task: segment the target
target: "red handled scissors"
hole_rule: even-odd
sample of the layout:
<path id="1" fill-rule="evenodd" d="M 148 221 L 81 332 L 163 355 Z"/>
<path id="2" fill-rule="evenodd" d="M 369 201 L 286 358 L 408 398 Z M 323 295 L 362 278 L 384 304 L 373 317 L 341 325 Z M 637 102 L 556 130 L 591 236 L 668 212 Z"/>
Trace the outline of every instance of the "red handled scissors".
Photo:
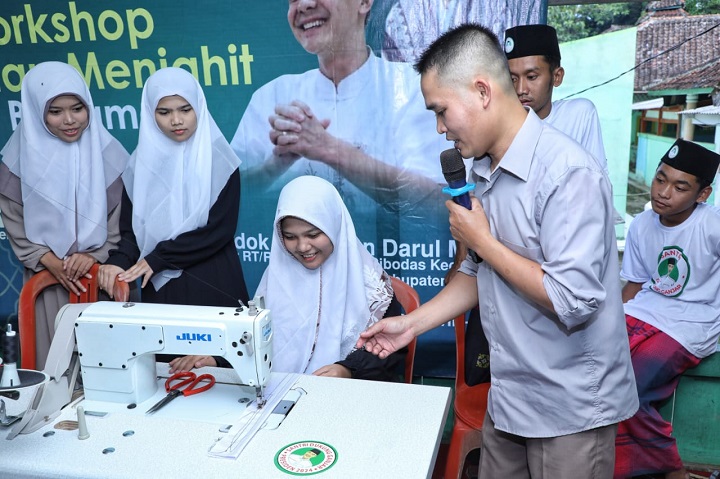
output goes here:
<path id="1" fill-rule="evenodd" d="M 165 381 L 165 389 L 168 393 L 165 397 L 149 409 L 145 414 L 151 414 L 159 410 L 178 396 L 189 396 L 203 392 L 211 388 L 216 382 L 214 376 L 207 374 L 203 374 L 198 376 L 192 372 L 179 372 L 174 374 Z M 198 388 L 197 386 L 202 382 L 208 382 Z"/>

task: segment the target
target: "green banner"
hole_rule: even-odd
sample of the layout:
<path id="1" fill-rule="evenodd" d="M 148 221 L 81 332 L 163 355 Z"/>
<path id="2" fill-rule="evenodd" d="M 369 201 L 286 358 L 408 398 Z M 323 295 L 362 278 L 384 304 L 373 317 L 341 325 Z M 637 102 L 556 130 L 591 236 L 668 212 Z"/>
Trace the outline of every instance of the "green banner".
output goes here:
<path id="1" fill-rule="evenodd" d="M 8 1 L 0 5 L 0 145 L 4 145 L 20 121 L 20 89 L 23 77 L 34 64 L 51 60 L 66 62 L 78 69 L 91 89 L 97 115 L 110 132 L 132 153 L 137 143 L 141 91 L 145 80 L 158 69 L 169 66 L 187 68 L 204 88 L 211 114 L 241 158 L 242 196 L 235 242 L 251 296 L 267 264 L 274 213 L 279 191 L 289 179 L 300 174 L 315 174 L 327 178 L 338 188 L 353 217 L 359 237 L 386 270 L 416 288 L 425 302 L 440 290 L 453 259 L 455 245 L 449 233 L 438 157 L 442 150 L 453 146 L 435 131 L 434 115 L 426 111 L 419 90 L 419 80 L 410 66 L 381 58 L 381 49 L 391 44 L 397 49 L 401 39 L 387 37 L 386 32 L 404 30 L 396 24 L 408 2 L 376 1 L 367 25 L 367 42 L 374 51 L 361 73 L 340 84 L 329 99 L 317 90 L 322 84 L 316 56 L 305 52 L 288 27 L 288 1 L 221 0 L 199 4 L 185 0 L 46 1 Z M 347 173 L 348 168 L 301 158 L 281 176 L 262 180 L 252 172 L 272 157 L 268 119 L 276 106 L 298 100 L 306 104 L 329 125 L 326 130 L 340 140 L 351 143 L 361 154 L 378 161 L 379 168 L 392 166 L 398 174 L 387 186 L 368 185 Z M 421 348 L 438 355 L 419 359 L 420 375 L 454 375 L 454 329 L 445 326 L 421 337 Z M 4 231 L 0 230 L 0 319 L 15 316 L 23 275 Z M 539 7 L 527 7 L 519 0 L 517 9 L 525 14 L 514 23 L 527 23 L 538 16 Z M 493 15 L 491 1 L 481 8 L 471 2 L 458 14 Z M 434 27 L 439 31 L 451 25 L 449 17 Z M 360 95 L 359 99 L 342 96 L 346 88 Z M 492 25 L 501 34 L 505 18 Z M 429 26 L 414 26 L 427 33 Z"/>

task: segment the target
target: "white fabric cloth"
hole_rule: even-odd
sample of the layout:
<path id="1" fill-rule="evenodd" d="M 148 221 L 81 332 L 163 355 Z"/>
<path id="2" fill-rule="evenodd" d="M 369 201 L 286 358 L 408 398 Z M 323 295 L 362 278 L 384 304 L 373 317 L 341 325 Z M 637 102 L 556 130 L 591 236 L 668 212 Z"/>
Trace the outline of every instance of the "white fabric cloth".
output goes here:
<path id="1" fill-rule="evenodd" d="M 70 65 L 59 62 L 44 62 L 33 67 L 23 79 L 21 94 L 22 120 L 0 153 L 11 172 L 20 178 L 25 230 L 29 240 L 34 243 L 48 246 L 59 259 L 78 251 L 86 251 L 102 246 L 106 242 L 108 209 L 106 190 L 122 173 L 128 161 L 128 153 L 95 116 L 91 94 L 81 75 Z M 50 133 L 45 122 L 45 116 L 51 101 L 60 95 L 74 95 L 85 104 L 89 117 L 88 126 L 76 142 L 68 143 Z"/>
<path id="2" fill-rule="evenodd" d="M 312 176 L 302 176 L 287 184 L 281 192 L 276 212 L 269 264 L 264 273 L 255 297 L 264 296 L 266 306 L 271 312 L 273 331 L 273 370 L 283 372 L 311 373 L 321 367 L 343 359 L 352 351 L 361 331 L 382 318 L 390 303 L 393 293 L 388 276 L 356 236 L 353 222 L 337 190 L 328 181 Z M 281 220 L 288 216 L 299 218 L 322 230 L 332 242 L 334 250 L 322 266 L 315 270 L 308 269 L 293 257 L 285 247 L 281 231 Z"/>
<path id="3" fill-rule="evenodd" d="M 703 358 L 715 352 L 720 334 L 720 238 L 720 210 L 716 207 L 703 203 L 698 205 L 689 218 L 677 226 L 669 227 L 662 225 L 657 214 L 651 210 L 644 211 L 632 220 L 628 231 L 620 276 L 629 281 L 642 284 L 642 288 L 632 300 L 625 304 L 626 313 L 659 329 L 674 339 L 696 357 Z M 669 275 L 667 266 L 669 257 L 675 259 L 674 269 Z"/>
<path id="4" fill-rule="evenodd" d="M 175 238 L 180 234 L 203 226 L 207 223 L 209 211 L 232 173 L 239 167 L 240 161 L 228 144 L 209 112 L 201 86 L 189 72 L 180 68 L 162 68 L 148 78 L 142 93 L 141 118 L 138 144 L 123 175 L 124 184 L 133 206 L 132 226 L 139 246 L 141 259 L 154 250 L 159 242 Z M 193 108 L 197 117 L 197 129 L 193 136 L 183 142 L 177 142 L 167 137 L 160 129 L 155 120 L 155 109 L 162 98 L 176 95 L 184 98 Z M 158 290 L 171 279 L 179 277 L 183 270 L 166 270 L 155 275 L 152 280 L 153 286 Z"/>

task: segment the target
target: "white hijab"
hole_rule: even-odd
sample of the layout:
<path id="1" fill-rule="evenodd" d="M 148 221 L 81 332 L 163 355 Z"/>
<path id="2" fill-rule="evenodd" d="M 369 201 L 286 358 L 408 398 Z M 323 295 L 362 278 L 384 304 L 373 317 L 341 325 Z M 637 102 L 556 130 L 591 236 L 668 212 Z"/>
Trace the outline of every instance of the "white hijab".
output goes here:
<path id="1" fill-rule="evenodd" d="M 44 62 L 33 67 L 24 77 L 21 90 L 22 120 L 0 153 L 8 169 L 21 180 L 21 192 L 24 209 L 24 225 L 27 237 L 32 243 L 48 246 L 59 259 L 75 252 L 91 250 L 102 246 L 107 238 L 107 222 L 108 210 L 106 190 L 122 173 L 128 161 L 128 153 L 95 116 L 93 101 L 87 85 L 77 70 L 67 64 L 59 62 Z M 51 101 L 60 95 L 74 95 L 85 104 L 89 117 L 88 126 L 76 142 L 68 143 L 51 134 L 44 121 Z"/>
<path id="2" fill-rule="evenodd" d="M 312 176 L 302 176 L 291 181 L 281 191 L 276 212 L 269 264 L 261 280 L 256 296 L 265 296 L 265 306 L 270 310 L 273 329 L 273 370 L 283 372 L 311 373 L 323 366 L 344 359 L 353 349 L 361 331 L 382 318 L 393 296 L 390 279 L 356 236 L 354 224 L 337 190 L 328 181 Z M 332 242 L 334 250 L 322 266 L 316 270 L 307 269 L 289 253 L 284 244 L 281 232 L 281 220 L 289 216 L 299 218 L 322 230 Z M 318 336 L 315 343 L 316 327 Z"/>
<path id="3" fill-rule="evenodd" d="M 231 175 L 239 166 L 240 162 L 209 113 L 202 88 L 195 78 L 183 68 L 162 68 L 148 78 L 142 93 L 141 119 L 138 144 L 130 159 L 128 167 L 122 177 L 133 206 L 132 225 L 140 251 L 141 259 L 154 250 L 158 242 L 174 239 L 182 233 L 196 229 L 207 224 L 209 212 Z M 162 98 L 175 95 L 183 97 L 193 108 L 197 117 L 197 130 L 188 140 L 179 143 L 165 136 L 155 121 L 155 109 Z M 166 270 L 155 275 L 151 281 L 157 290 L 172 279 L 180 276 L 182 270 Z"/>

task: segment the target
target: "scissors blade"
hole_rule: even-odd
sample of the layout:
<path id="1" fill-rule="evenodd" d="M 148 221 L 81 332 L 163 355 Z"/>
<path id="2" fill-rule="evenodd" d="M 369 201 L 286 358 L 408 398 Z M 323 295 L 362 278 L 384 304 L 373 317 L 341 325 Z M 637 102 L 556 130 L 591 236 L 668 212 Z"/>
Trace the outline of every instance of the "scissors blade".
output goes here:
<path id="1" fill-rule="evenodd" d="M 152 414 L 162 408 L 176 397 L 177 397 L 176 391 L 172 391 L 167 394 L 164 398 L 151 407 L 145 414 Z"/>

